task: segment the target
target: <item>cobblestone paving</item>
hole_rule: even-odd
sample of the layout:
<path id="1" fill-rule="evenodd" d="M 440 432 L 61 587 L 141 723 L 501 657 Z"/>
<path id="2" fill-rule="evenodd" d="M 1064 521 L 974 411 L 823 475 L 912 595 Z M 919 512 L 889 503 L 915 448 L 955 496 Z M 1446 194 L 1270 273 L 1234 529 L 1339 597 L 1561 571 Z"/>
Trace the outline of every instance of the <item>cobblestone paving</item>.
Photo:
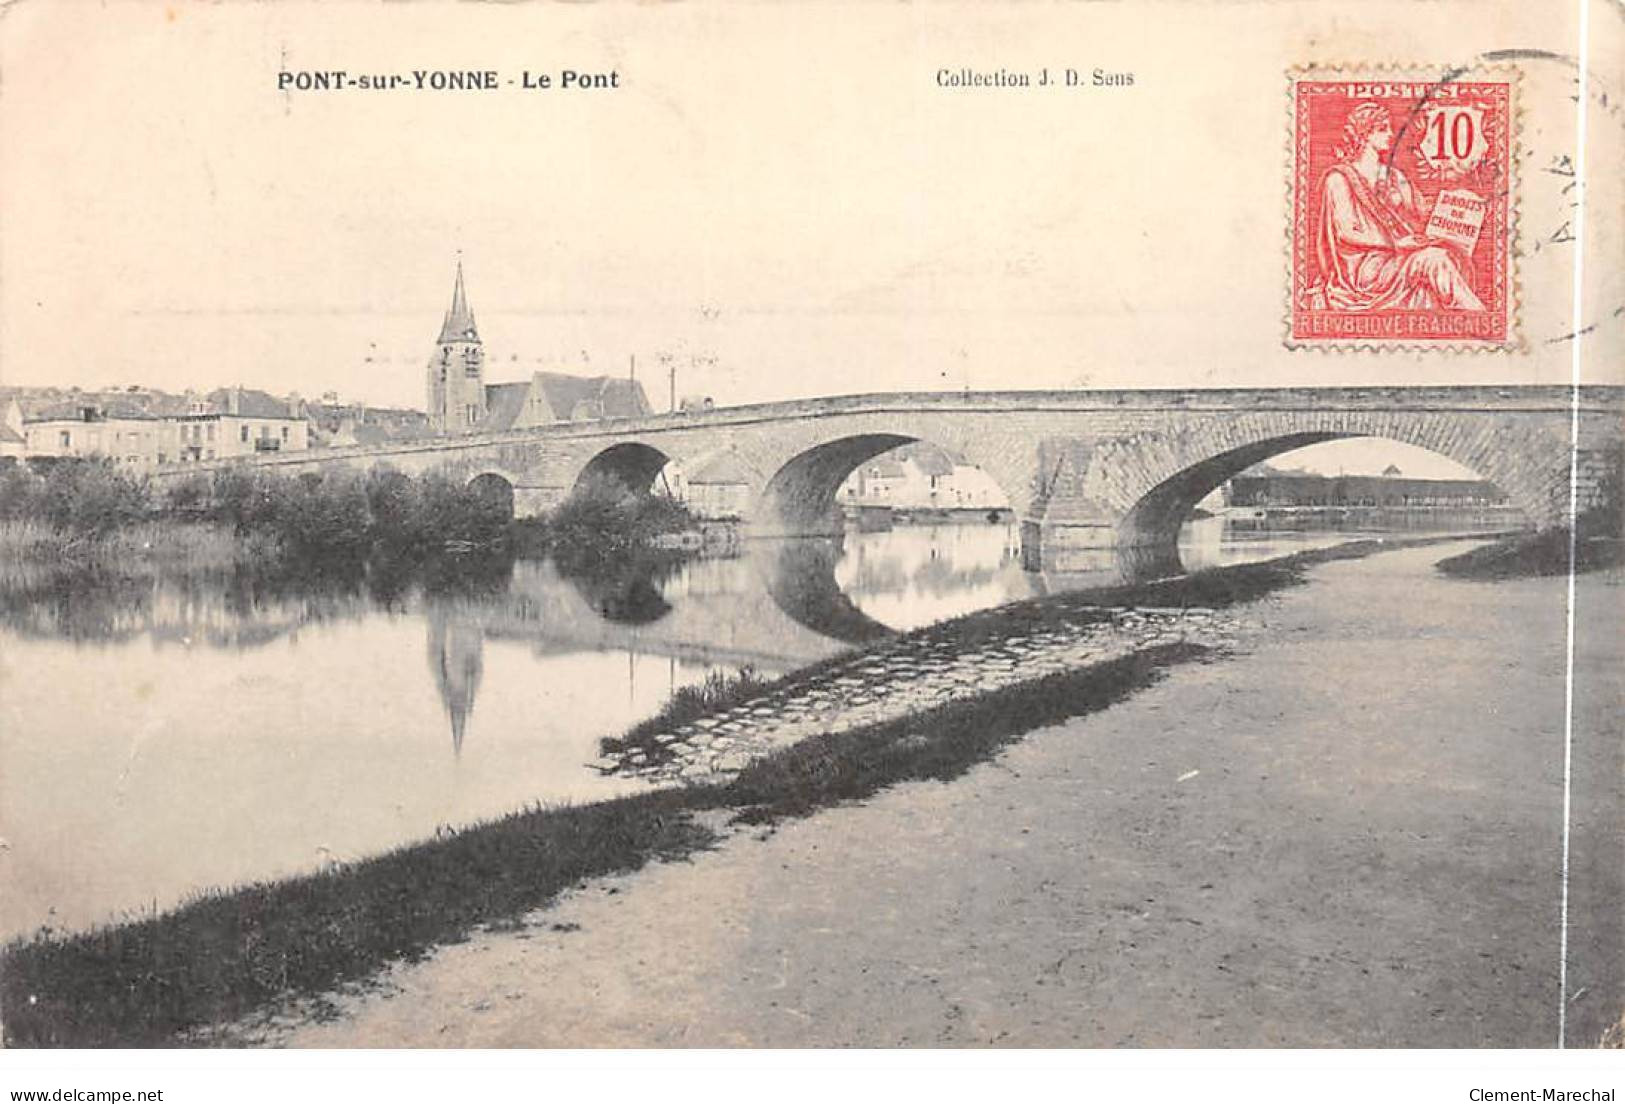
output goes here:
<path id="1" fill-rule="evenodd" d="M 878 650 L 861 653 L 808 681 L 654 736 L 653 742 L 665 750 L 662 756 L 635 749 L 609 755 L 591 764 L 601 770 L 640 777 L 656 783 L 719 781 L 737 774 L 755 758 L 813 736 L 888 721 L 1053 674 L 1114 660 L 1145 648 L 1187 641 L 1224 649 L 1258 621 L 1228 611 L 1141 607 L 1100 611 L 1106 618 L 1092 623 L 1052 623 L 969 647 L 955 641 L 908 636 Z"/>

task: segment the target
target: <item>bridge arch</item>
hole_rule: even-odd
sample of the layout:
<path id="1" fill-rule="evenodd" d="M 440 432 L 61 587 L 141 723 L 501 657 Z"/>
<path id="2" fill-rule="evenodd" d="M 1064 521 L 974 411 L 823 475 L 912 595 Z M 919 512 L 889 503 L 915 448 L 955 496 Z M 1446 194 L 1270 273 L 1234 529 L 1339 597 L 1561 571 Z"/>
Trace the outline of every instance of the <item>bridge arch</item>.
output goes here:
<path id="1" fill-rule="evenodd" d="M 839 532 L 841 524 L 836 497 L 842 484 L 864 464 L 902 446 L 915 443 L 931 445 L 978 468 L 1000 491 L 1005 509 L 1020 509 L 1021 499 L 1012 492 L 1010 476 L 980 460 L 974 443 L 896 423 L 884 429 L 850 432 L 845 435 L 799 444 L 791 454 L 765 469 L 773 472 L 764 486 L 752 516 L 758 533 L 800 535 Z"/>
<path id="2" fill-rule="evenodd" d="M 580 469 L 573 482 L 572 491 L 590 486 L 607 484 L 640 494 L 648 492 L 659 474 L 673 459 L 667 452 L 641 441 L 632 440 L 615 443 L 595 453 Z"/>
<path id="3" fill-rule="evenodd" d="M 511 472 L 498 468 L 487 467 L 473 473 L 467 479 L 465 485 L 476 498 L 497 508 L 510 520 L 515 516 L 515 491 L 519 481 Z"/>
<path id="4" fill-rule="evenodd" d="M 1170 546 L 1195 503 L 1246 468 L 1272 457 L 1317 443 L 1354 438 L 1377 438 L 1421 447 L 1467 467 L 1502 491 L 1530 522 L 1543 526 L 1556 523 L 1550 484 L 1567 473 L 1567 445 L 1535 429 L 1509 422 L 1494 426 L 1460 423 L 1443 414 L 1405 415 L 1392 412 L 1350 412 L 1339 416 L 1259 415 L 1200 426 L 1178 434 L 1143 434 L 1105 444 L 1090 465 L 1089 491 L 1117 517 L 1118 546 Z"/>

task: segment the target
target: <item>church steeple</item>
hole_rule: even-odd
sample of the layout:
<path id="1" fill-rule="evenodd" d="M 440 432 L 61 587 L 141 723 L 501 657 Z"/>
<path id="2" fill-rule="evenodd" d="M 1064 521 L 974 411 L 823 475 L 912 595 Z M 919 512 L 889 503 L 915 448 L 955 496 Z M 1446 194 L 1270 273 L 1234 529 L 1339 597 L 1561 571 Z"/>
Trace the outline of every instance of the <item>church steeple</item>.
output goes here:
<path id="1" fill-rule="evenodd" d="M 440 343 L 461 342 L 479 343 L 474 317 L 467 304 L 462 263 L 458 258 L 452 303 L 446 315 L 439 339 Z"/>
<path id="2" fill-rule="evenodd" d="M 485 419 L 487 406 L 483 374 L 483 348 L 467 298 L 461 258 L 459 254 L 451 305 L 445 316 L 435 350 L 427 367 L 428 416 L 434 431 L 444 433 L 476 432 Z"/>

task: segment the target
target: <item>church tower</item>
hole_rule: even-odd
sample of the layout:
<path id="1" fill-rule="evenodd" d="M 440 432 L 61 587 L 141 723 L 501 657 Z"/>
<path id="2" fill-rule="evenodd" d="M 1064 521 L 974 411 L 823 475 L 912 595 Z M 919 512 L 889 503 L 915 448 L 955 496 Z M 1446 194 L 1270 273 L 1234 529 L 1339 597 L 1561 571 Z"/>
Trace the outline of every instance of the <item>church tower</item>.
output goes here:
<path id="1" fill-rule="evenodd" d="M 428 415 L 432 429 L 442 433 L 466 433 L 476 431 L 484 421 L 486 412 L 483 349 L 466 297 L 462 266 L 459 258 L 451 306 L 445 317 L 435 351 L 427 367 Z"/>

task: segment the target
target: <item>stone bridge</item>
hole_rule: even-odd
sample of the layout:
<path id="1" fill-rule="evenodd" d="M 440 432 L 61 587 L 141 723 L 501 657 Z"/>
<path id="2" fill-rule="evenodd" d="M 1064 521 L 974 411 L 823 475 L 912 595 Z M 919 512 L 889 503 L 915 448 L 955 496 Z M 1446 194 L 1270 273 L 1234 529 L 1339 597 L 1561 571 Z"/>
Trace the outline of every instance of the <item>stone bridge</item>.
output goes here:
<path id="1" fill-rule="evenodd" d="M 1067 549 L 1172 550 L 1181 521 L 1202 497 L 1248 466 L 1289 450 L 1340 438 L 1375 437 L 1421 446 L 1463 464 L 1499 487 L 1536 527 L 1560 524 L 1570 511 L 1571 440 L 1578 445 L 1580 510 L 1597 502 L 1625 439 L 1625 387 L 1488 386 L 925 393 L 874 394 L 798 400 L 627 419 L 557 424 L 502 433 L 449 436 L 381 445 L 268 455 L 241 462 L 294 473 L 346 464 L 361 469 L 386 465 L 412 474 L 438 470 L 468 481 L 507 484 L 521 516 L 549 509 L 585 479 L 604 475 L 635 488 L 648 488 L 668 461 L 692 473 L 727 452 L 748 483 L 741 493 L 751 532 L 768 535 L 826 534 L 837 528 L 836 489 L 862 462 L 912 441 L 931 441 L 981 468 L 999 484 L 1023 525 L 1024 553 L 1034 568 Z M 165 471 L 167 478 L 221 465 Z"/>

